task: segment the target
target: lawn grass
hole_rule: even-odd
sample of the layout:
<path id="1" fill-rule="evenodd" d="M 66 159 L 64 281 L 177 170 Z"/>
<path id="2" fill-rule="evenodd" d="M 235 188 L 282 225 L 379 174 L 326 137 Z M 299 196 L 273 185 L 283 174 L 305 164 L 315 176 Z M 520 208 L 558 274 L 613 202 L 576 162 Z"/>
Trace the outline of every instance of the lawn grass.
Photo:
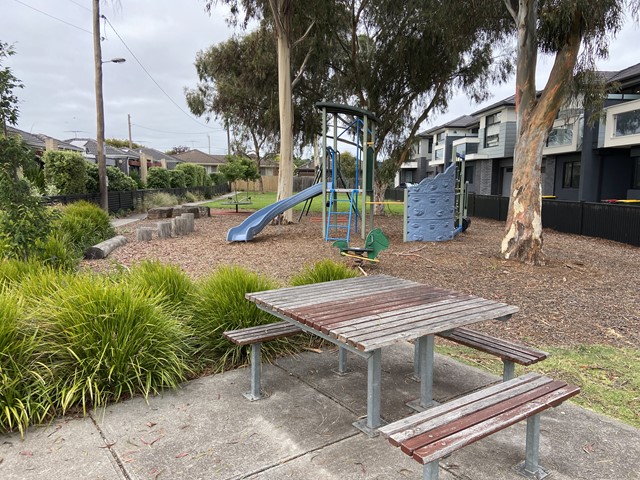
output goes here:
<path id="1" fill-rule="evenodd" d="M 238 200 L 242 202 L 246 201 L 249 196 L 251 204 L 244 205 L 242 204 L 238 206 L 245 210 L 259 210 L 276 202 L 276 192 L 270 192 L 260 193 L 254 192 L 238 192 Z M 203 205 L 213 208 L 230 209 L 235 209 L 235 204 L 225 204 L 226 202 L 233 201 L 234 197 L 228 198 L 214 200 Z M 387 204 L 385 208 L 387 214 L 403 215 L 403 204 Z M 338 199 L 343 201 L 337 203 L 339 211 L 348 211 L 348 199 L 347 195 L 342 193 L 338 195 Z M 315 197 L 311 204 L 310 212 L 321 214 L 321 209 L 322 205 L 319 197 Z M 293 211 L 301 211 L 305 203 L 303 202 L 293 207 Z"/>
<path id="2" fill-rule="evenodd" d="M 578 405 L 620 420 L 640 429 L 640 350 L 628 348 L 618 348 L 596 345 L 582 345 L 563 348 L 542 348 L 550 353 L 549 358 L 529 367 L 516 366 L 516 375 L 520 375 L 528 371 L 535 371 L 580 386 L 582 392 L 572 400 Z M 461 346 L 447 344 L 438 346 L 437 351 L 457 359 L 465 363 L 480 367 L 497 375 L 502 375 L 502 362 L 495 357 Z"/>

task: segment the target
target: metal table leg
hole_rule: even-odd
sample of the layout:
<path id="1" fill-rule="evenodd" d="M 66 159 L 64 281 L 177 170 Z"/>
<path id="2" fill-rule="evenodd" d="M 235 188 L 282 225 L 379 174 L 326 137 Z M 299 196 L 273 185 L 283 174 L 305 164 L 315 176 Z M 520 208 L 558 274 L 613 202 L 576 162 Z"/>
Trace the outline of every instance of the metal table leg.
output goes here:
<path id="1" fill-rule="evenodd" d="M 375 349 L 368 358 L 368 375 L 367 398 L 367 418 L 356 422 L 353 425 L 368 435 L 374 437 L 378 435 L 377 429 L 383 424 L 380 418 L 381 392 L 381 349 Z"/>
<path id="2" fill-rule="evenodd" d="M 409 402 L 406 405 L 418 411 L 422 411 L 438 404 L 433 399 L 433 373 L 435 353 L 434 340 L 434 335 L 428 335 L 419 338 L 416 342 L 416 345 L 419 368 L 418 369 L 420 376 L 420 399 Z"/>

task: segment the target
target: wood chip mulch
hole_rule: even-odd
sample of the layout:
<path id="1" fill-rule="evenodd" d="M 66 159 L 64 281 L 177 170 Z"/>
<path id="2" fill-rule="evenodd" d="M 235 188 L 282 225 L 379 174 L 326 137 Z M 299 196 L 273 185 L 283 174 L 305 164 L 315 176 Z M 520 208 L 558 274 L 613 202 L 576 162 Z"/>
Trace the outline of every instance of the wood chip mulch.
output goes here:
<path id="1" fill-rule="evenodd" d="M 390 238 L 390 248 L 380 254 L 380 264 L 365 267 L 369 274 L 382 273 L 459 291 L 515 305 L 521 309 L 510 321 L 479 324 L 476 328 L 541 347 L 586 344 L 602 344 L 623 347 L 637 347 L 640 341 L 640 248 L 605 240 L 559 233 L 549 230 L 544 230 L 544 249 L 547 259 L 547 266 L 535 267 L 501 259 L 498 254 L 504 223 L 474 218 L 468 230 L 451 241 L 438 243 L 402 243 L 402 217 L 384 216 L 375 218 L 375 224 Z M 82 265 L 102 272 L 118 265 L 130 266 L 143 259 L 155 259 L 179 265 L 194 278 L 205 276 L 221 264 L 239 265 L 277 280 L 283 285 L 306 264 L 326 258 L 350 264 L 351 260 L 339 256 L 336 248 L 323 241 L 321 224 L 316 218 L 304 217 L 301 222 L 286 226 L 268 226 L 249 243 L 230 243 L 225 240 L 228 229 L 241 223 L 247 213 L 228 213 L 196 220 L 196 231 L 184 237 L 138 242 L 135 238 L 135 228 L 142 226 L 153 226 L 156 222 L 147 220 L 121 227 L 118 232 L 127 237 L 128 243 L 114 252 L 105 260 L 84 261 Z M 352 245 L 362 246 L 362 239 L 352 239 Z"/>

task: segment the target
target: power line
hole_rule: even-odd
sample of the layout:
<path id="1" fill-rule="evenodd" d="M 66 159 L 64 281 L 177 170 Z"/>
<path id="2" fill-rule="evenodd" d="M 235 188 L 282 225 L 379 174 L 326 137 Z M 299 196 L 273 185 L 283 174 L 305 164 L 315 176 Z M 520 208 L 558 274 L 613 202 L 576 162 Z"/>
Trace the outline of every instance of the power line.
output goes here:
<path id="1" fill-rule="evenodd" d="M 53 19 L 63 23 L 67 25 L 92 35 L 93 33 L 90 31 L 78 26 L 59 18 L 49 14 L 25 3 L 20 0 L 14 0 L 15 2 L 20 4 L 35 11 Z"/>
<path id="2" fill-rule="evenodd" d="M 210 131 L 202 132 L 178 132 L 166 131 L 142 126 L 138 124 L 133 123 L 130 125 L 143 129 L 161 133 L 180 135 L 190 135 L 209 134 L 214 132 L 218 132 L 225 131 L 225 129 L 211 129 Z"/>
<path id="3" fill-rule="evenodd" d="M 107 23 L 125 47 L 133 57 L 147 75 L 166 97 L 182 112 L 194 122 L 202 126 L 209 128 L 206 124 L 200 122 L 194 118 L 187 112 L 175 101 L 168 94 L 153 77 L 133 52 L 115 29 L 111 23 L 106 16 L 102 15 L 101 16 Z"/>
<path id="4" fill-rule="evenodd" d="M 73 0 L 67 0 L 70 2 L 83 9 L 87 11 L 91 12 L 93 11 L 89 8 L 81 4 L 80 4 Z"/>

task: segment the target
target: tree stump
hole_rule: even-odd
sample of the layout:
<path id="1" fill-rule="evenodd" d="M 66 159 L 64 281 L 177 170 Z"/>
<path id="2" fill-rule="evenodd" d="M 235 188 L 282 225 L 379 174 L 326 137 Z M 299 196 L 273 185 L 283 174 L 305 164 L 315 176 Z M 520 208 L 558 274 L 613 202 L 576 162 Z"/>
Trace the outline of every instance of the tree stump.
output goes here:
<path id="1" fill-rule="evenodd" d="M 152 238 L 153 231 L 156 230 L 152 227 L 139 227 L 136 231 L 136 237 L 137 241 L 150 241 Z"/>
<path id="2" fill-rule="evenodd" d="M 180 218 L 184 219 L 185 221 L 185 233 L 190 233 L 194 231 L 195 229 L 194 214 L 192 213 L 183 213 Z"/>
<path id="3" fill-rule="evenodd" d="M 90 259 L 102 259 L 104 258 L 117 248 L 127 243 L 126 237 L 119 235 L 111 238 L 93 246 L 88 248 L 85 254 L 85 258 Z"/>
<path id="4" fill-rule="evenodd" d="M 163 222 L 158 222 L 157 227 L 157 234 L 158 238 L 162 239 L 169 238 L 171 237 L 172 229 L 172 222 L 170 221 L 161 221 Z"/>

